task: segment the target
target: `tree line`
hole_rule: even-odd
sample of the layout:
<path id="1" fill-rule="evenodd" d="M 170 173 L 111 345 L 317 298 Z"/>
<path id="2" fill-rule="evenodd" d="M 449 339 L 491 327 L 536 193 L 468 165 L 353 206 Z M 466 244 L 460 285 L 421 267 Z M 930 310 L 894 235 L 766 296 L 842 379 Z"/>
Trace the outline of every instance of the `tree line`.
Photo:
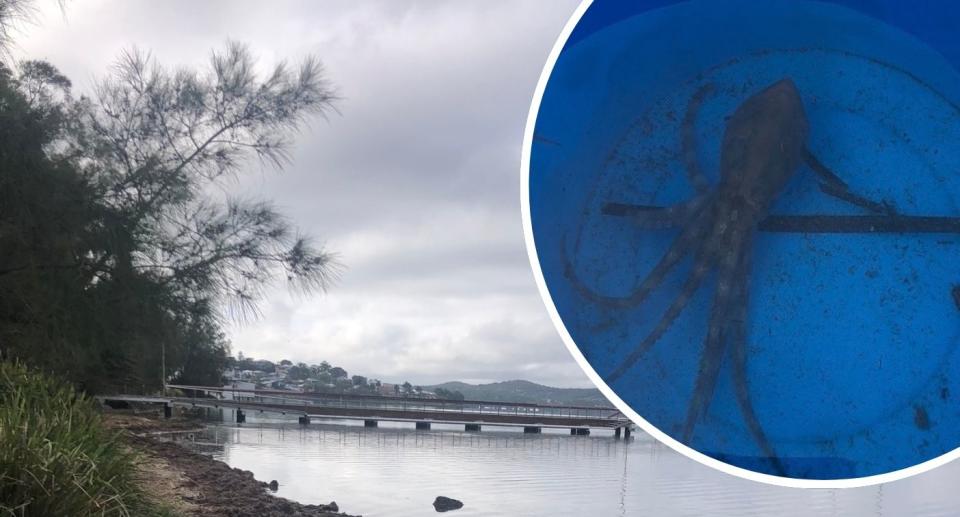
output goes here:
<path id="1" fill-rule="evenodd" d="M 286 380 L 291 381 L 304 381 L 303 386 L 306 391 L 319 392 L 334 392 L 359 391 L 372 394 L 384 394 L 381 389 L 385 384 L 381 380 L 360 375 L 349 376 L 346 370 L 338 366 L 332 366 L 328 361 L 323 361 L 319 364 L 311 365 L 301 362 L 295 364 L 289 360 L 285 359 L 275 363 L 269 360 L 244 357 L 241 351 L 236 358 L 227 357 L 227 367 L 243 371 L 253 371 L 269 374 L 277 372 L 279 367 L 286 367 Z M 393 385 L 394 396 L 423 397 L 425 389 L 421 386 L 411 384 L 408 380 L 402 383 Z M 452 400 L 464 400 L 464 395 L 459 391 L 436 387 L 433 392 L 438 398 Z"/>
<path id="2" fill-rule="evenodd" d="M 279 280 L 302 292 L 325 291 L 341 270 L 335 255 L 314 243 L 267 201 L 210 194 L 258 162 L 280 168 L 289 161 L 290 138 L 312 115 L 325 115 L 335 108 L 336 96 L 318 60 L 309 56 L 295 65 L 280 63 L 263 76 L 255 74 L 254 57 L 244 45 L 231 43 L 211 54 L 206 69 L 161 67 L 147 52 L 126 51 L 89 94 L 74 96 L 71 81 L 49 62 L 28 60 L 0 65 L 0 354 L 51 371 L 90 392 L 130 389 L 153 390 L 162 384 L 164 362 L 168 381 L 189 384 L 216 384 L 228 363 L 229 344 L 223 329 L 225 321 L 257 316 L 257 304 L 266 288 Z"/>

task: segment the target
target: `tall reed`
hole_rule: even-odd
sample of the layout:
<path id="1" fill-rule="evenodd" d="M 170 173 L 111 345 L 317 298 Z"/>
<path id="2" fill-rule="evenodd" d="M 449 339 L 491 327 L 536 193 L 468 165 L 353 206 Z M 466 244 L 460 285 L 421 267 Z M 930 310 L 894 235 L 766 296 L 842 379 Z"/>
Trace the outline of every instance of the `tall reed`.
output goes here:
<path id="1" fill-rule="evenodd" d="M 70 385 L 17 364 L 0 363 L 0 515 L 31 516 L 63 516 L 100 515 L 119 516 L 152 514 L 134 481 L 134 455 L 119 442 L 119 435 L 104 428 L 98 411 L 93 401 L 74 390 Z"/>

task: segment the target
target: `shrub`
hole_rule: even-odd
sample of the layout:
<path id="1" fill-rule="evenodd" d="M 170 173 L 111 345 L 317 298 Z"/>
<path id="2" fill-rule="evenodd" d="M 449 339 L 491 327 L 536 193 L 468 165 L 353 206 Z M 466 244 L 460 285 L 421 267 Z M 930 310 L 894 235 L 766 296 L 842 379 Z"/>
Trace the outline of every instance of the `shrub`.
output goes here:
<path id="1" fill-rule="evenodd" d="M 134 472 L 133 455 L 119 440 L 119 435 L 104 428 L 97 408 L 93 401 L 77 392 L 70 385 L 17 364 L 0 363 L 0 514 L 21 516 L 138 515 L 150 513 L 142 494 L 133 481 Z"/>

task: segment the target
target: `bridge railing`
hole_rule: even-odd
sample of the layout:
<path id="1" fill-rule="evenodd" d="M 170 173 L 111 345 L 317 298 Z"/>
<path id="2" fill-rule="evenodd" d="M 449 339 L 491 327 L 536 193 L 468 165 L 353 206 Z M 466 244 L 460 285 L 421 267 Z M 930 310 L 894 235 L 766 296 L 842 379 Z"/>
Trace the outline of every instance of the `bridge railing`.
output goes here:
<path id="1" fill-rule="evenodd" d="M 223 400 L 253 404 L 265 404 L 289 406 L 293 409 L 307 411 L 311 408 L 334 408 L 368 410 L 387 410 L 391 411 L 475 415 L 519 416 L 563 419 L 606 420 L 613 422 L 627 420 L 624 416 L 614 408 L 542 405 L 523 403 L 508 403 L 488 401 L 458 401 L 442 399 L 416 399 L 397 397 L 379 397 L 314 393 L 300 393 L 278 394 L 275 390 L 265 393 L 260 390 L 241 390 L 237 389 L 191 386 L 169 386 L 173 388 L 179 388 L 210 393 Z"/>

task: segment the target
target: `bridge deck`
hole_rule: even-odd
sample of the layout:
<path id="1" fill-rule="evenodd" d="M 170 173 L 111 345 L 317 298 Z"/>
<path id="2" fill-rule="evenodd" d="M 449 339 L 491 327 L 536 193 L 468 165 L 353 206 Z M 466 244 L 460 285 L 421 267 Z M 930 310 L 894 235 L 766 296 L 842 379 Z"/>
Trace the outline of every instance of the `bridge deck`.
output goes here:
<path id="1" fill-rule="evenodd" d="M 410 422 L 419 422 L 565 428 L 615 428 L 628 426 L 630 422 L 614 408 L 546 405 L 484 401 L 461 401 L 327 394 L 281 392 L 266 390 L 237 390 L 192 386 L 183 388 L 214 393 L 222 397 L 225 392 L 238 399 L 199 397 L 151 397 L 135 395 L 115 395 L 97 397 L 103 400 L 166 404 L 178 406 L 237 409 L 247 412 L 287 413 L 318 418 Z"/>

